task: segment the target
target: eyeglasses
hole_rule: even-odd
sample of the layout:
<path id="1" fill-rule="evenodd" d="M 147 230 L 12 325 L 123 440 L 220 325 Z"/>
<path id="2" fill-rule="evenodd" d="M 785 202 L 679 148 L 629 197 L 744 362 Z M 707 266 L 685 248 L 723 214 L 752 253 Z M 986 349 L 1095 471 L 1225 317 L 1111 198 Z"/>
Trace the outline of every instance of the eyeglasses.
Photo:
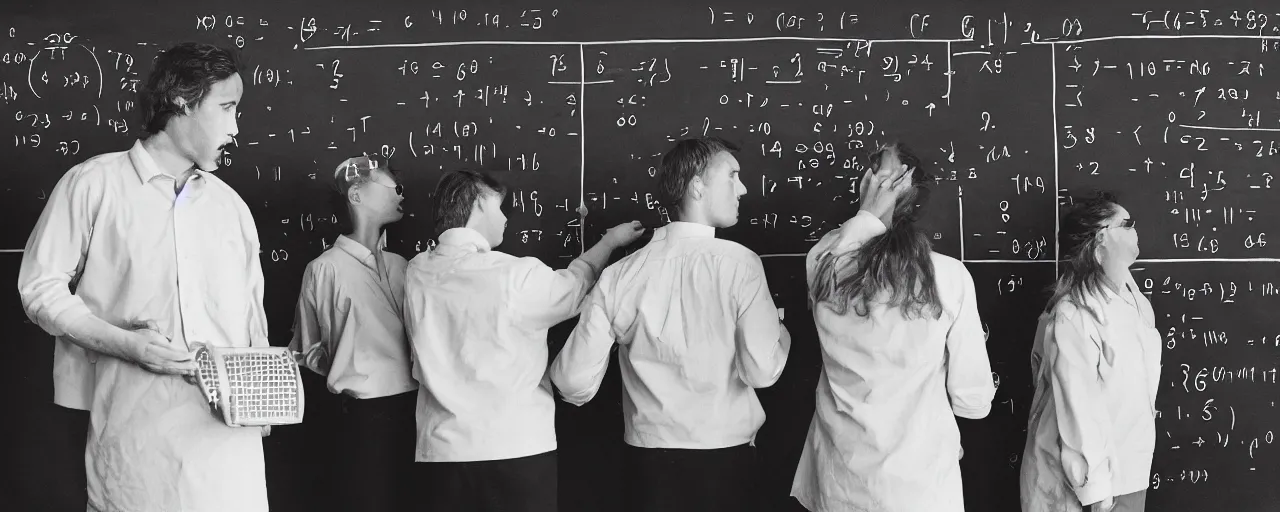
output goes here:
<path id="1" fill-rule="evenodd" d="M 1119 225 L 1115 226 L 1107 226 L 1107 228 L 1122 228 L 1131 229 L 1135 227 L 1136 223 L 1134 219 L 1130 218 L 1126 218 L 1121 221 Z"/>

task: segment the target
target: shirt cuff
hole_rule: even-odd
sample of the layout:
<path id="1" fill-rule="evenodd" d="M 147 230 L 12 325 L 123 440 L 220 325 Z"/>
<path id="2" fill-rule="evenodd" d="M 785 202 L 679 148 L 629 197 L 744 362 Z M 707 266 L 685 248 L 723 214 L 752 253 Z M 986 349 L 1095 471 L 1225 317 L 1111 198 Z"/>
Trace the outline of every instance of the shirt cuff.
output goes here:
<path id="1" fill-rule="evenodd" d="M 52 316 L 50 320 L 50 325 L 43 326 L 49 333 L 55 336 L 60 336 L 75 337 L 71 331 L 72 327 L 83 321 L 88 317 L 92 316 L 90 309 L 81 301 L 74 297 L 68 296 L 66 301 L 67 303 L 62 311 Z"/>
<path id="2" fill-rule="evenodd" d="M 569 270 L 578 270 L 586 273 L 586 275 L 591 281 L 593 283 L 598 279 L 603 269 L 598 269 L 584 259 L 580 258 L 575 258 L 569 265 Z M 575 265 L 579 265 L 577 269 L 574 269 Z"/>
<path id="3" fill-rule="evenodd" d="M 1112 489 L 1110 476 L 1108 473 L 1100 471 L 1098 475 L 1090 475 L 1084 485 L 1076 489 L 1075 492 L 1082 505 L 1087 506 L 1101 501 L 1112 496 Z"/>

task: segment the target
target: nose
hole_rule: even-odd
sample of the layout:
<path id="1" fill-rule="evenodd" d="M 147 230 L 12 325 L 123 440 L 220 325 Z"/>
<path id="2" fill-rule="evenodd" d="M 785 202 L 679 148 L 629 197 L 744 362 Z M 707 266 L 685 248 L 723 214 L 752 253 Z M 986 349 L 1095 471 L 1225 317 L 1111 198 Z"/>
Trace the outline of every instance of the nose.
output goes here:
<path id="1" fill-rule="evenodd" d="M 233 138 L 238 135 L 238 122 L 239 112 L 236 112 L 232 117 L 230 123 L 230 130 L 228 135 Z"/>

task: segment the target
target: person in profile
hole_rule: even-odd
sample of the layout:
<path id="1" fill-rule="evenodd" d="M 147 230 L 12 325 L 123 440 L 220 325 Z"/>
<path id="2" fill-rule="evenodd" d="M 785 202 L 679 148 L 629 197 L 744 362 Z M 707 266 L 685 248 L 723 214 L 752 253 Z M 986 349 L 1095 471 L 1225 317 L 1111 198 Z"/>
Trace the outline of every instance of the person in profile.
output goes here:
<path id="1" fill-rule="evenodd" d="M 413 485 L 416 393 L 418 385 L 411 375 L 410 351 L 401 318 L 407 262 L 402 256 L 385 249 L 385 227 L 402 219 L 403 188 L 387 161 L 379 157 L 363 155 L 345 159 L 333 172 L 333 186 L 351 230 L 335 239 L 332 246 L 306 266 L 296 310 L 290 349 L 299 353 L 301 365 L 325 377 L 329 391 L 340 395 L 341 407 L 332 451 L 336 456 L 332 474 L 341 511 L 400 511 L 414 504 Z"/>
<path id="2" fill-rule="evenodd" d="M 790 493 L 806 508 L 813 511 L 963 511 L 964 505 L 959 461 L 963 453 L 955 416 L 976 419 L 988 415 L 995 391 L 972 277 L 960 261 L 932 251 L 929 239 L 917 224 L 930 181 L 917 158 L 904 145 L 890 144 L 873 153 L 869 169 L 860 181 L 860 209 L 856 215 L 822 238 L 806 255 L 806 270 L 810 304 L 818 334 L 823 362 L 816 392 L 816 406 Z"/>
<path id="3" fill-rule="evenodd" d="M 1035 390 L 1028 423 L 1028 435 L 1021 465 L 1021 502 L 1023 512 L 1079 512 L 1082 506 L 1094 512 L 1139 512 L 1144 509 L 1155 442 L 1156 402 L 1163 344 L 1155 325 L 1153 309 L 1128 270 L 1139 255 L 1139 241 L 1133 218 L 1111 195 L 1105 193 L 1074 204 L 1061 218 L 1058 239 L 1061 255 L 1060 274 L 1039 324 L 1030 360 Z"/>
<path id="4" fill-rule="evenodd" d="M 628 245 L 644 231 L 639 222 L 624 223 L 609 230 L 600 241 L 562 269 L 555 270 L 533 257 L 518 258 L 495 250 L 502 242 L 507 219 L 501 208 L 506 189 L 487 174 L 466 170 L 445 173 L 435 191 L 435 220 L 439 246 L 412 259 L 407 268 L 404 321 L 413 351 L 414 375 L 421 384 L 418 395 L 416 460 L 424 467 L 422 497 L 427 510 L 454 511 L 554 512 L 558 505 L 558 489 L 554 399 L 546 376 L 549 353 L 547 331 L 553 326 L 575 316 L 613 250 Z"/>
<path id="5" fill-rule="evenodd" d="M 577 325 L 551 368 L 551 376 L 566 402 L 581 406 L 599 390 L 613 347 L 617 343 L 623 382 L 623 410 L 629 508 L 634 511 L 736 512 L 756 509 L 757 470 L 754 440 L 766 417 L 754 389 L 771 386 L 781 375 L 790 351 L 790 337 L 773 302 L 760 256 L 738 243 L 716 238 L 716 229 L 731 227 L 738 222 L 739 200 L 746 192 L 733 144 L 715 137 L 680 140 L 662 159 L 659 180 L 660 201 L 679 219 L 656 230 L 646 246 L 607 268 L 588 300 Z"/>
<path id="6" fill-rule="evenodd" d="M 244 88 L 238 59 L 231 51 L 207 44 L 181 43 L 158 55 L 140 96 L 146 135 L 127 151 L 98 155 L 68 170 L 58 182 L 27 241 L 17 287 L 29 319 L 57 338 L 54 356 L 55 403 L 65 407 L 90 410 L 90 425 L 85 452 L 88 510 L 146 512 L 225 510 L 264 512 L 268 510 L 262 440 L 269 427 L 231 428 L 213 415 L 199 387 L 183 379 L 196 371 L 192 350 L 195 343 L 229 347 L 269 347 L 258 234 L 251 213 L 239 194 L 212 173 L 238 131 L 238 108 Z"/>

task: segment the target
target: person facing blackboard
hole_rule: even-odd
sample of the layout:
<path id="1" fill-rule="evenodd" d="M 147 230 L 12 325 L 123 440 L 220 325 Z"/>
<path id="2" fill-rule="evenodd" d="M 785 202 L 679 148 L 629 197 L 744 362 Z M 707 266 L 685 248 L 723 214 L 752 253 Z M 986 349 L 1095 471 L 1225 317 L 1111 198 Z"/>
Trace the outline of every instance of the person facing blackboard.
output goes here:
<path id="1" fill-rule="evenodd" d="M 823 238 L 806 255 L 806 273 L 812 310 L 822 351 L 823 364 L 816 394 L 816 407 L 790 493 L 811 511 L 962 511 L 964 507 L 959 460 L 963 454 L 955 416 L 977 419 L 988 415 L 995 390 L 972 278 L 962 262 L 931 251 L 930 239 L 915 225 L 929 178 L 916 158 L 906 147 L 894 144 L 873 153 L 869 169 L 860 182 L 860 212 Z"/>
<path id="2" fill-rule="evenodd" d="M 269 347 L 258 234 L 253 217 L 238 193 L 212 173 L 238 131 L 238 108 L 244 89 L 238 58 L 231 51 L 207 44 L 181 43 L 158 55 L 140 96 L 146 134 L 127 151 L 98 155 L 66 172 L 55 187 L 27 242 L 17 283 L 27 316 L 58 340 L 54 357 L 55 402 L 66 407 L 89 409 L 91 418 L 85 457 L 89 511 L 226 510 L 264 512 L 268 510 L 262 437 L 270 427 L 229 427 L 213 415 L 199 387 L 183 379 L 196 371 L 191 346 L 198 342 L 223 347 Z"/>
<path id="3" fill-rule="evenodd" d="M 774 304 L 759 256 L 738 243 L 716 238 L 716 230 L 737 224 L 740 198 L 745 192 L 733 143 L 711 137 L 680 140 L 663 156 L 659 178 L 660 201 L 679 219 L 656 230 L 649 244 L 606 269 L 583 309 L 581 318 L 550 371 L 565 401 L 581 406 L 596 394 L 606 371 L 611 348 L 618 343 L 623 382 L 624 437 L 628 510 L 635 512 L 735 512 L 755 510 L 756 464 L 754 441 L 766 415 L 753 389 L 771 386 L 780 377 L 790 352 L 790 337 Z"/>
<path id="4" fill-rule="evenodd" d="M 1031 360 L 1035 391 L 1028 423 L 1028 436 L 1022 460 L 1020 486 L 1023 512 L 1080 512 L 1082 504 L 1095 512 L 1139 512 L 1144 508 L 1155 441 L 1155 403 L 1160 372 L 1162 340 L 1155 327 L 1153 309 L 1128 270 L 1140 253 L 1135 223 L 1129 213 L 1106 193 L 1075 204 L 1060 220 L 1061 273 L 1045 312 L 1040 317 Z"/>
<path id="5" fill-rule="evenodd" d="M 339 509 L 373 512 L 401 510 L 413 504 L 415 408 L 418 384 L 411 376 L 411 359 L 401 317 L 406 259 L 384 248 L 386 226 L 403 218 L 403 188 L 387 161 L 377 156 L 361 155 L 344 160 L 333 172 L 333 186 L 351 230 L 335 239 L 332 246 L 306 266 L 296 308 L 290 349 L 300 353 L 300 364 L 326 378 L 328 389 L 342 397 L 334 441 L 333 482 L 340 486 Z"/>
<path id="6" fill-rule="evenodd" d="M 501 208 L 506 189 L 489 175 L 463 169 L 443 175 L 435 191 L 435 220 L 439 246 L 412 259 L 406 272 L 404 320 L 414 359 L 413 373 L 420 385 L 417 413 L 417 461 L 423 463 L 425 511 L 554 512 L 558 509 L 558 488 L 554 400 L 547 377 L 549 352 L 547 337 L 549 328 L 575 316 L 613 251 L 631 243 L 645 231 L 637 220 L 610 228 L 602 240 L 558 271 L 534 257 L 520 258 L 494 250 L 502 243 L 507 219 Z"/>

